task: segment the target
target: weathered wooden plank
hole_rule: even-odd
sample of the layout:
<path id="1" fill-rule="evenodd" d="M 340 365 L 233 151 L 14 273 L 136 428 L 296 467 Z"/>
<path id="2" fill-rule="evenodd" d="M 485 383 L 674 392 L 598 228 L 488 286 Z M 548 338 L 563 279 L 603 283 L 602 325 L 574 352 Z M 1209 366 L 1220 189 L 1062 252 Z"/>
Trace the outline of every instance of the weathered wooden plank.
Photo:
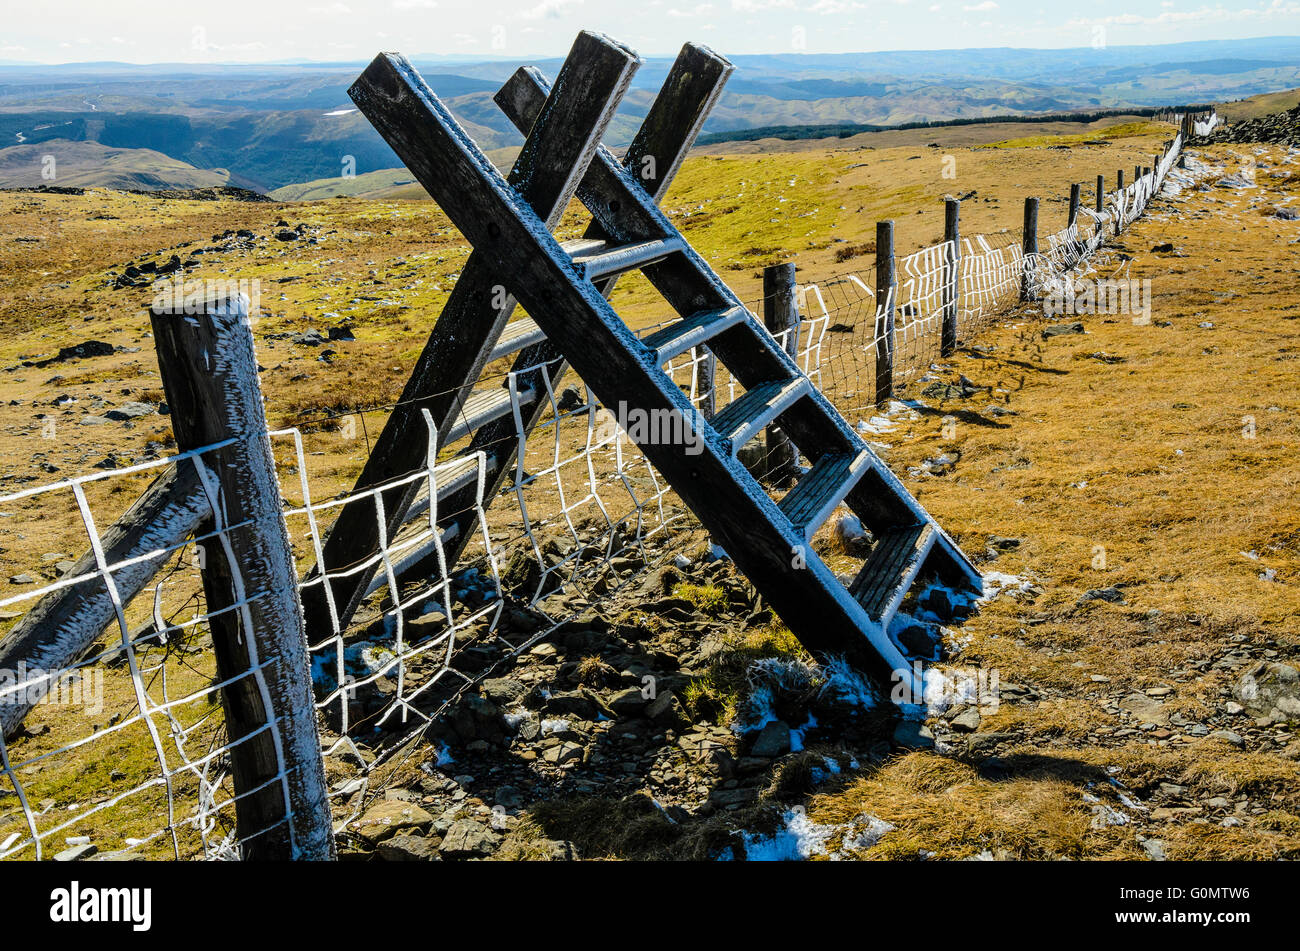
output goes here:
<path id="1" fill-rule="evenodd" d="M 282 499 L 264 413 L 246 297 L 240 295 L 211 303 L 198 316 L 156 304 L 150 313 L 160 370 L 178 446 L 186 452 L 226 442 L 200 456 L 208 475 L 199 478 L 219 525 L 239 525 L 204 541 L 203 581 L 219 680 L 232 681 L 221 689 L 235 795 L 236 829 L 245 859 L 333 859 L 334 845 L 295 563 L 282 511 Z"/>
<path id="2" fill-rule="evenodd" d="M 850 586 L 850 592 L 872 618 L 882 619 L 889 614 L 890 602 L 909 586 L 929 549 L 931 527 L 927 524 L 895 528 L 881 534 L 875 546 Z"/>
<path id="3" fill-rule="evenodd" d="M 810 538 L 831 513 L 849 494 L 871 466 L 871 453 L 862 452 L 855 455 L 851 453 L 825 453 L 781 500 L 778 506 L 805 538 Z"/>
<path id="4" fill-rule="evenodd" d="M 424 465 L 429 434 L 421 412 L 427 408 L 438 425 L 441 446 L 484 367 L 516 305 L 505 291 L 504 275 L 488 266 L 481 255 L 472 253 L 431 333 L 396 406 L 390 414 L 357 481 L 356 493 L 398 478 Z M 607 38 L 585 31 L 578 36 L 560 72 L 556 94 L 545 99 L 508 179 L 549 228 L 557 223 L 577 187 L 639 63 L 635 53 Z M 373 501 L 367 498 L 344 506 L 324 542 L 322 567 L 337 572 L 367 560 L 379 550 L 379 533 Z M 345 625 L 362 599 L 370 577 L 358 572 L 329 581 L 339 625 Z M 324 583 L 303 589 L 308 629 L 316 639 L 332 631 L 328 595 Z M 384 494 L 384 506 L 392 538 L 416 492 L 413 484 Z"/>
<path id="5" fill-rule="evenodd" d="M 99 532 L 107 565 L 142 559 L 113 571 L 113 581 L 124 604 L 129 604 L 165 564 L 169 552 L 197 530 L 202 520 L 210 515 L 210 507 L 199 486 L 192 464 L 169 465 L 114 524 Z M 102 579 L 94 578 L 47 594 L 19 621 L 0 644 L 0 670 L 37 670 L 55 672 L 69 669 L 84 657 L 107 627 L 117 619 L 113 601 Z M 39 689 L 0 697 L 0 731 L 10 737 L 45 691 Z M 87 551 L 79 558 L 70 574 L 75 577 L 95 571 L 97 562 L 93 551 Z"/>

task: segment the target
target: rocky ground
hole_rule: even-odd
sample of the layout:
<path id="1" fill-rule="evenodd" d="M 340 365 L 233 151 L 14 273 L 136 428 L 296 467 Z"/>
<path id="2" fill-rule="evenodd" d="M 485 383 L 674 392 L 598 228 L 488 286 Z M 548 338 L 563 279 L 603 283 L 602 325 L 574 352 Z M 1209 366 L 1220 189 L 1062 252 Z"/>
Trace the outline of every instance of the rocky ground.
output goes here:
<path id="1" fill-rule="evenodd" d="M 796 779 L 780 780 L 796 764 L 837 772 L 889 757 L 894 720 L 875 706 L 874 690 L 847 669 L 821 668 L 803 651 L 727 558 L 716 558 L 702 545 L 700 555 L 641 574 L 638 583 L 595 608 L 570 595 L 557 594 L 539 604 L 550 613 L 568 608 L 578 613 L 556 633 L 499 668 L 425 732 L 426 745 L 377 785 L 361 788 L 350 753 L 331 763 L 344 775 L 335 781 L 348 817 L 343 825 L 349 856 L 398 859 L 487 857 L 503 850 L 513 857 L 591 857 L 591 829 L 583 830 L 583 846 L 547 835 L 545 826 L 566 827 L 565 798 L 641 815 L 657 830 L 642 847 L 657 856 L 692 855 L 727 847 L 730 830 L 742 824 L 722 817 L 747 815 L 774 795 L 807 792 Z M 455 661 L 456 668 L 470 675 L 501 659 L 504 649 L 485 642 Z M 518 606 L 506 609 L 504 627 L 522 635 L 543 625 L 541 616 Z"/>

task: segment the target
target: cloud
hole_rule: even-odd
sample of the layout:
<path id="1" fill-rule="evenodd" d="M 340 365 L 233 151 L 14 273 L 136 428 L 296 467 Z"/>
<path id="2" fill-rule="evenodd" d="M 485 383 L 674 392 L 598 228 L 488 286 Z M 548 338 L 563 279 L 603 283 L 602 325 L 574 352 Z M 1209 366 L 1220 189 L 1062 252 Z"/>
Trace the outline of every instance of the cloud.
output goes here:
<path id="1" fill-rule="evenodd" d="M 707 14 L 713 10 L 714 8 L 712 3 L 702 3 L 690 9 L 685 10 L 676 8 L 671 8 L 666 11 L 666 16 L 677 18 L 690 18 Z"/>
<path id="2" fill-rule="evenodd" d="M 995 10 L 999 8 L 999 4 L 993 0 L 983 0 L 983 2 L 972 5 L 964 5 L 962 9 L 966 12 L 985 12 Z"/>
<path id="3" fill-rule="evenodd" d="M 584 0 L 542 0 L 534 6 L 520 12 L 519 17 L 526 20 L 533 20 L 548 17 L 560 17 L 568 7 L 581 5 Z"/>
<path id="4" fill-rule="evenodd" d="M 352 12 L 350 8 L 345 4 L 341 2 L 335 2 L 324 6 L 308 7 L 308 13 L 313 15 L 322 16 L 341 16 L 346 15 Z"/>
<path id="5" fill-rule="evenodd" d="M 438 6 L 437 0 L 393 0 L 392 5 L 394 9 L 399 10 L 426 9 L 432 9 Z"/>
<path id="6" fill-rule="evenodd" d="M 1222 7 L 1202 7 L 1198 9 L 1182 11 L 1168 10 L 1154 16 L 1145 16 L 1129 13 L 1096 18 L 1077 18 L 1067 22 L 1066 27 L 1090 27 L 1100 25 L 1139 26 L 1163 26 L 1188 23 L 1235 21 L 1255 19 L 1267 19 L 1279 16 L 1285 17 L 1300 16 L 1300 3 L 1274 0 L 1269 6 L 1256 8 L 1248 7 L 1237 10 L 1228 10 Z"/>
<path id="7" fill-rule="evenodd" d="M 732 9 L 739 12 L 750 13 L 759 12 L 770 9 L 796 9 L 793 0 L 731 0 Z"/>
<path id="8" fill-rule="evenodd" d="M 822 15 L 836 15 L 866 8 L 867 4 L 851 0 L 819 0 L 807 9 L 807 12 Z"/>

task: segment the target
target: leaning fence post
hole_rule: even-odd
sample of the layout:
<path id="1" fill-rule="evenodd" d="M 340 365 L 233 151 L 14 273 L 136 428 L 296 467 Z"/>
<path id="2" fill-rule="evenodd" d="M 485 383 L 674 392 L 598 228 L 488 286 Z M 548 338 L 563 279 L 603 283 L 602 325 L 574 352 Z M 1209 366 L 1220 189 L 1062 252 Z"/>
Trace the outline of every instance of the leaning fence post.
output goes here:
<path id="1" fill-rule="evenodd" d="M 766 266 L 763 272 L 763 317 L 766 328 L 780 341 L 784 333 L 783 348 L 797 362 L 798 356 L 799 315 L 797 298 L 796 267 L 792 262 Z M 765 464 L 760 467 L 760 475 L 778 485 L 788 484 L 797 474 L 798 454 L 792 442 L 779 426 L 769 425 L 765 430 L 766 448 Z"/>
<path id="2" fill-rule="evenodd" d="M 1099 214 L 1103 212 L 1104 208 L 1104 175 L 1098 175 L 1096 179 L 1095 211 Z"/>
<path id="3" fill-rule="evenodd" d="M 201 543 L 203 587 L 210 615 L 208 622 L 214 646 L 218 680 L 231 682 L 221 689 L 235 795 L 236 830 L 245 859 L 333 859 L 334 841 L 310 676 L 305 628 L 297 587 L 297 572 L 282 512 L 282 501 L 264 415 L 246 295 L 219 293 L 202 302 L 156 301 L 150 312 L 158 359 L 177 445 L 183 452 L 228 442 L 177 464 L 199 467 L 203 490 L 212 501 L 213 520 L 204 525 L 215 534 Z"/>
<path id="4" fill-rule="evenodd" d="M 892 220 L 877 222 L 876 255 L 876 322 L 875 331 L 876 359 L 875 363 L 876 405 L 882 405 L 893 396 L 893 377 L 895 346 L 895 285 L 894 224 Z"/>
<path id="5" fill-rule="evenodd" d="M 1071 186 L 1067 227 L 1076 225 L 1081 202 L 1081 183 L 1072 183 Z"/>
<path id="6" fill-rule="evenodd" d="M 944 239 L 946 251 L 942 305 L 941 356 L 948 357 L 955 351 L 957 343 L 958 306 L 960 291 L 960 230 L 959 226 L 960 200 L 948 197 L 945 201 L 945 226 Z"/>
<path id="7" fill-rule="evenodd" d="M 1023 270 L 1021 292 L 1021 301 L 1036 300 L 1036 292 L 1032 284 L 1032 274 L 1034 259 L 1038 253 L 1037 229 L 1039 200 L 1035 197 L 1025 198 L 1023 229 Z"/>

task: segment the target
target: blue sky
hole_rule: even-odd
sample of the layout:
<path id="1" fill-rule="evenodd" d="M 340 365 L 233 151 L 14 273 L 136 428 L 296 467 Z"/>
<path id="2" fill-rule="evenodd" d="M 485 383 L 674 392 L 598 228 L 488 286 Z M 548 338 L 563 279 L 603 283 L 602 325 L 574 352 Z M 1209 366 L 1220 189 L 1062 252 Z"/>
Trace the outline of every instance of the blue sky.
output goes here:
<path id="1" fill-rule="evenodd" d="M 1300 0 L 1206 3 L 1189 0 L 1095 0 L 1080 4 L 1051 4 L 1034 0 L 228 0 L 208 6 L 165 0 L 55 0 L 49 3 L 10 3 L 0 27 L 0 61 L 244 62 L 287 59 L 364 60 L 383 48 L 411 54 L 439 53 L 519 59 L 565 52 L 579 28 L 602 30 L 647 55 L 672 54 L 686 39 L 708 43 L 726 54 L 968 48 L 997 46 L 1048 47 L 1143 44 L 1300 34 Z"/>

